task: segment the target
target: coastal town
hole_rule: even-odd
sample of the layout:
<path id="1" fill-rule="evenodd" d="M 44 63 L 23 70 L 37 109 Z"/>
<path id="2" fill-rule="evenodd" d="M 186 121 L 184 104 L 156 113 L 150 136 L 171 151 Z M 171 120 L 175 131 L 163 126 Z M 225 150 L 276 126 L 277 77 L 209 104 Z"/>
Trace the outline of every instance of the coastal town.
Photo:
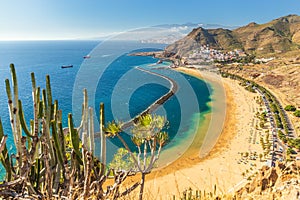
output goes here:
<path id="1" fill-rule="evenodd" d="M 287 140 L 294 141 L 298 141 L 298 136 L 295 130 L 287 112 L 278 100 L 268 91 L 262 87 L 257 87 L 253 80 L 249 81 L 241 77 L 227 74 L 226 78 L 232 76 L 236 79 L 240 79 L 249 91 L 255 92 L 260 95 L 261 102 L 264 106 L 262 113 L 264 114 L 265 121 L 270 125 L 267 126 L 263 125 L 263 129 L 268 133 L 267 137 L 268 149 L 264 152 L 264 156 L 266 159 L 266 165 L 275 167 L 275 161 L 283 162 L 287 160 L 296 160 L 300 166 L 300 154 L 299 149 L 297 149 L 295 145 L 291 145 L 291 141 L 288 144 Z M 232 66 L 241 66 L 242 63 L 250 66 L 259 63 L 266 63 L 275 59 L 273 57 L 267 58 L 256 58 L 253 56 L 248 54 L 241 50 L 225 51 L 213 49 L 208 45 L 202 45 L 201 47 L 191 51 L 187 56 L 178 58 L 178 66 L 182 65 L 187 68 L 212 71 L 223 74 L 221 66 L 225 64 Z M 285 132 L 284 137 L 284 142 L 282 139 L 283 132 Z M 274 101 L 277 107 L 274 110 Z M 283 127 L 282 123 L 286 123 Z"/>
<path id="2" fill-rule="evenodd" d="M 202 45 L 198 48 L 191 51 L 189 55 L 186 57 L 182 57 L 182 63 L 189 65 L 194 64 L 205 64 L 219 62 L 236 62 L 240 60 L 242 58 L 247 56 L 244 51 L 237 49 L 236 49 L 232 51 L 224 52 L 225 51 L 215 49 L 211 47 L 207 44 L 208 45 Z"/>

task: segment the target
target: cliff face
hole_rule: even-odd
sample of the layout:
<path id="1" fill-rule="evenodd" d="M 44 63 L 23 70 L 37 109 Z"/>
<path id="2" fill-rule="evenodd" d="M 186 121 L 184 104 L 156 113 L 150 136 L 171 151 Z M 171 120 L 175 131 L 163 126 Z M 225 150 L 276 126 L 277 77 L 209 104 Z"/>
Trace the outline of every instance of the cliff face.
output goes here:
<path id="1" fill-rule="evenodd" d="M 240 49 L 248 53 L 265 54 L 265 53 L 284 52 L 297 49 L 300 49 L 300 16 L 294 15 L 291 15 L 279 18 L 265 24 L 260 24 L 252 23 L 234 30 L 222 29 L 223 28 L 215 29 L 205 29 L 200 27 L 195 29 L 184 38 L 167 47 L 166 51 L 173 52 L 178 55 L 183 56 L 187 55 L 190 51 L 198 48 L 202 45 L 208 45 L 213 48 L 229 51 L 229 50 Z"/>
<path id="2" fill-rule="evenodd" d="M 248 184 L 235 193 L 238 199 L 248 199 L 251 197 L 256 197 L 255 199 L 300 199 L 299 174 L 299 166 L 298 168 L 294 165 L 290 163 L 286 165 L 278 162 L 276 168 L 270 168 L 265 166 L 261 169 L 259 173 L 252 182 L 246 183 Z"/>

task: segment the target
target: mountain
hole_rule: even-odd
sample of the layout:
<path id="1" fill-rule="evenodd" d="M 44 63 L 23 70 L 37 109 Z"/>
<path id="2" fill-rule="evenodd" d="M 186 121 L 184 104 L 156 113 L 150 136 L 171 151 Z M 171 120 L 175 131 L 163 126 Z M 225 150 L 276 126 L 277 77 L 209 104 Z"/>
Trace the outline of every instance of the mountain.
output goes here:
<path id="1" fill-rule="evenodd" d="M 237 49 L 241 49 L 248 53 L 264 54 L 268 53 L 285 52 L 296 49 L 300 49 L 300 16 L 294 15 L 288 15 L 264 24 L 258 24 L 253 22 L 245 26 L 231 30 L 223 28 L 211 29 L 207 29 L 200 27 L 194 29 L 185 37 L 170 45 L 166 49 L 166 51 L 174 53 L 181 56 L 185 56 L 191 51 L 203 45 L 208 45 L 213 48 L 227 51 Z"/>
<path id="2" fill-rule="evenodd" d="M 219 28 L 217 29 L 205 29 L 201 27 L 195 29 L 185 37 L 171 45 L 170 45 L 165 49 L 169 52 L 172 52 L 181 56 L 183 56 L 187 54 L 191 51 L 196 49 L 199 48 L 204 45 L 208 45 L 213 48 L 216 49 L 243 49 L 242 45 L 233 34 L 231 30 Z"/>
<path id="3" fill-rule="evenodd" d="M 192 23 L 188 22 L 190 23 L 178 24 L 163 24 L 154 26 L 152 27 L 162 28 L 173 29 L 190 30 L 189 32 L 194 28 L 202 26 L 201 27 L 208 29 L 219 28 L 229 29 L 231 30 L 239 27 L 235 26 L 229 26 L 217 24 L 213 24 L 199 23 Z M 187 31 L 186 33 L 188 33 Z"/>
<path id="4" fill-rule="evenodd" d="M 97 40 L 101 41 L 108 40 L 129 40 L 140 41 L 144 43 L 154 43 L 171 44 L 183 38 L 195 28 L 200 26 L 204 28 L 222 28 L 231 30 L 238 27 L 236 26 L 227 26 L 216 24 L 194 23 L 185 23 L 183 24 L 163 24 L 135 29 L 122 32 L 118 32 L 103 34 L 102 36 L 98 36 L 85 38 L 76 38 L 76 40 Z"/>
<path id="5" fill-rule="evenodd" d="M 218 28 L 231 29 L 229 30 L 236 28 L 236 26 L 227 26 L 216 24 L 195 23 L 186 23 L 184 24 L 164 24 L 153 26 L 151 31 L 155 36 L 150 37 L 143 40 L 142 41 L 142 42 L 147 43 L 160 43 L 171 44 L 183 38 L 195 28 L 199 27 L 200 26 L 204 28 Z"/>

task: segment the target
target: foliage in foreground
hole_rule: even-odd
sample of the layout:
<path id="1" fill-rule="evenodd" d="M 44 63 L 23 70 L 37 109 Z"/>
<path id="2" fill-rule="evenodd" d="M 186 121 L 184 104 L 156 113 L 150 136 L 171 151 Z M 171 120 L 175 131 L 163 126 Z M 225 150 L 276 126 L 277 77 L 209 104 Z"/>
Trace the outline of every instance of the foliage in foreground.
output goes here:
<path id="1" fill-rule="evenodd" d="M 151 148 L 150 156 L 151 162 L 144 162 L 141 164 L 142 159 L 140 154 L 136 157 L 130 150 L 127 144 L 121 136 L 122 128 L 121 124 L 109 123 L 105 128 L 104 121 L 104 106 L 101 102 L 100 109 L 100 124 L 101 156 L 100 160 L 93 155 L 95 154 L 93 108 L 88 107 L 87 91 L 84 89 L 84 100 L 82 108 L 82 118 L 80 126 L 75 129 L 72 114 L 68 114 L 68 128 L 63 129 L 62 124 L 62 112 L 59 108 L 57 99 L 53 103 L 50 81 L 50 77 L 46 75 L 46 90 L 36 86 L 34 73 L 31 74 L 33 107 L 33 113 L 34 119 L 27 123 L 25 119 L 21 101 L 18 97 L 18 83 L 15 69 L 13 64 L 11 64 L 12 88 L 9 79 L 5 80 L 8 99 L 11 127 L 17 154 L 9 154 L 7 149 L 6 142 L 8 136 L 4 134 L 2 124 L 0 118 L 0 160 L 5 169 L 6 173 L 5 179 L 0 185 L 0 198 L 20 198 L 49 199 L 57 198 L 80 199 L 118 199 L 127 195 L 140 186 L 140 193 L 139 198 L 142 200 L 145 175 L 151 172 L 154 162 L 158 159 L 161 148 L 165 143 L 167 138 L 167 134 L 160 131 L 165 122 L 163 117 L 147 115 L 140 117 L 132 130 L 137 130 L 133 140 L 139 149 L 143 145 L 144 149 Z M 133 169 L 124 170 L 108 169 L 106 166 L 106 136 L 117 136 L 130 154 L 133 160 L 135 165 Z M 141 182 L 136 182 L 129 186 L 122 192 L 120 186 L 136 167 L 142 174 L 142 178 Z M 143 160 L 147 160 L 147 154 L 144 154 Z M 139 129 L 144 133 L 146 134 L 139 134 Z"/>
<path id="2" fill-rule="evenodd" d="M 118 137 L 124 146 L 126 151 L 124 152 L 119 152 L 121 155 L 127 153 L 130 155 L 129 160 L 127 160 L 128 164 L 134 166 L 133 172 L 137 173 L 141 173 L 141 180 L 140 185 L 139 199 L 141 200 L 143 195 L 144 190 L 144 186 L 146 175 L 150 173 L 154 167 L 155 162 L 158 160 L 162 148 L 168 140 L 168 134 L 162 130 L 166 124 L 166 120 L 164 117 L 155 115 L 154 116 L 148 115 L 143 115 L 145 116 L 140 116 L 139 120 L 135 124 L 131 131 L 132 135 L 133 135 L 131 139 L 134 144 L 138 150 L 137 154 L 133 153 L 126 142 L 120 135 L 122 131 L 122 124 L 114 122 L 108 124 L 105 130 L 108 137 Z M 126 167 L 120 164 L 119 167 L 122 168 Z M 149 149 L 150 153 L 147 153 Z"/>
<path id="3" fill-rule="evenodd" d="M 214 187 L 214 191 L 212 192 L 206 192 L 204 189 L 203 191 L 199 190 L 193 190 L 190 188 L 187 190 L 183 191 L 181 196 L 180 199 L 181 200 L 229 200 L 236 199 L 236 197 L 230 194 L 228 194 L 220 195 L 216 194 L 216 184 Z M 174 195 L 173 200 L 176 200 L 176 198 Z"/>

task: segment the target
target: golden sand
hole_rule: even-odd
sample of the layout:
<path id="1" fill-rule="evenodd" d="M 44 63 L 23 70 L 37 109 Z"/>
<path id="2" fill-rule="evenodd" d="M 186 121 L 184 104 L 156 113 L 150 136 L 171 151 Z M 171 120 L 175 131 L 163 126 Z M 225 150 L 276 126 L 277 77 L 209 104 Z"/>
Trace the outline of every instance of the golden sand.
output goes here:
<path id="1" fill-rule="evenodd" d="M 196 137 L 190 148 L 178 159 L 169 165 L 159 170 L 154 171 L 147 176 L 147 180 L 145 186 L 145 199 L 171 199 L 174 195 L 178 197 L 185 189 L 191 188 L 198 190 L 212 191 L 216 183 L 219 192 L 230 192 L 234 189 L 246 183 L 246 179 L 264 164 L 257 159 L 256 161 L 246 161 L 246 159 L 241 160 L 241 151 L 245 156 L 245 152 L 253 152 L 262 153 L 262 149 L 259 143 L 259 131 L 254 129 L 254 125 L 259 123 L 255 117 L 255 114 L 259 107 L 254 98 L 259 94 L 254 94 L 247 91 L 236 82 L 228 79 L 221 79 L 226 92 L 226 116 L 224 124 L 212 124 L 209 126 L 222 126 L 222 132 L 216 143 L 213 147 L 209 154 L 202 158 L 199 157 L 199 144 Z M 209 72 L 201 72 L 195 69 L 179 68 L 177 70 L 212 82 L 217 81 Z M 210 114 L 205 117 L 211 118 Z"/>

